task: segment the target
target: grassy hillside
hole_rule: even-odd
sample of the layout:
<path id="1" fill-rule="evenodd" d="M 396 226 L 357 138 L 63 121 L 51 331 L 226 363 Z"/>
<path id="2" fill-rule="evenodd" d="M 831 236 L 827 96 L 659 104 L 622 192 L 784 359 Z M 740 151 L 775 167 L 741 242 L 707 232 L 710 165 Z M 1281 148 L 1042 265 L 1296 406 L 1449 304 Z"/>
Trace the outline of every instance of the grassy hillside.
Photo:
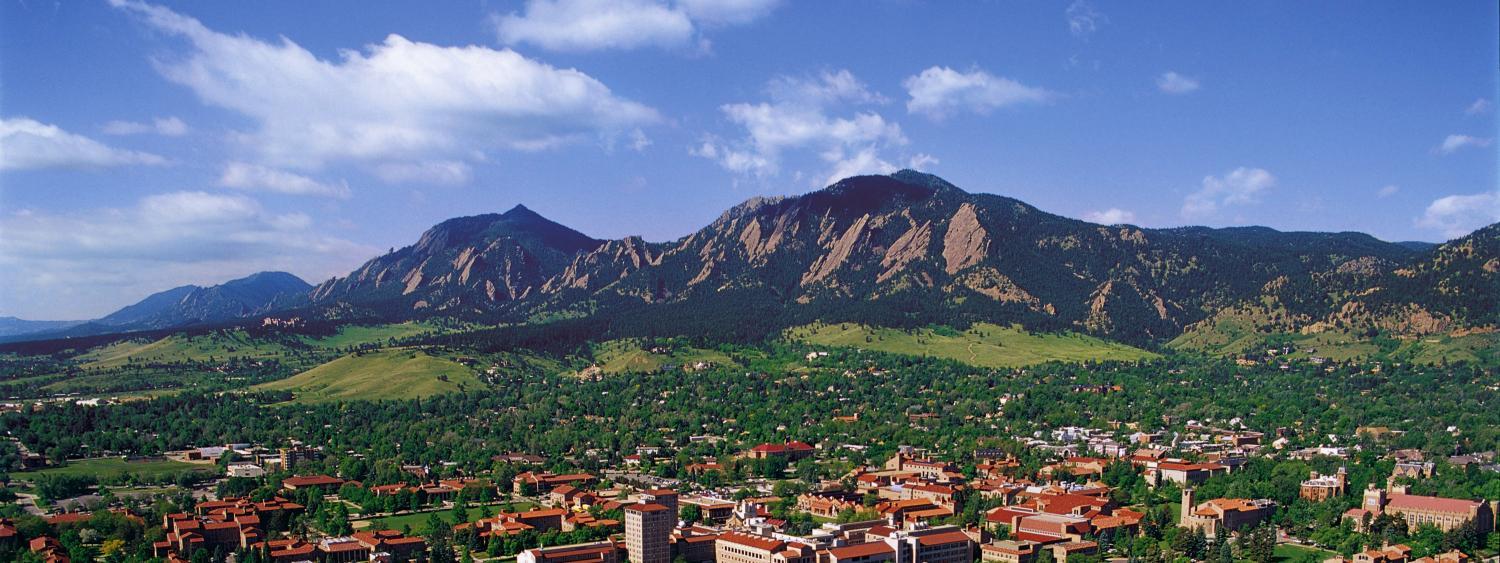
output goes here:
<path id="1" fill-rule="evenodd" d="M 289 378 L 255 386 L 254 390 L 285 390 L 295 393 L 295 402 L 310 403 L 351 400 L 407 399 L 476 388 L 481 385 L 472 370 L 452 360 L 430 355 L 417 349 L 387 349 L 368 353 L 347 355 Z"/>
<path id="2" fill-rule="evenodd" d="M 701 361 L 711 362 L 720 366 L 737 365 L 729 356 L 719 351 L 685 346 L 673 346 L 661 353 L 654 353 L 636 339 L 622 339 L 601 343 L 593 347 L 594 363 L 606 374 L 655 372 L 666 366 L 682 366 Z"/>
<path id="3" fill-rule="evenodd" d="M 274 358 L 298 349 L 326 350 L 368 344 L 378 344 L 439 329 L 431 325 L 410 322 L 404 323 L 377 325 L 350 325 L 341 327 L 337 333 L 324 337 L 294 336 L 284 340 L 261 339 L 252 337 L 242 330 L 218 331 L 196 335 L 179 333 L 153 341 L 131 340 L 123 341 L 89 351 L 77 357 L 83 368 L 113 368 L 135 363 L 202 361 L 232 357 L 261 358 Z"/>
<path id="4" fill-rule="evenodd" d="M 1135 360 L 1156 357 L 1153 353 L 1126 345 L 1078 334 L 1035 334 L 1016 328 L 980 323 L 963 332 L 952 329 L 920 329 L 909 331 L 846 323 L 842 324 L 814 324 L 792 329 L 786 332 L 788 338 L 817 345 L 859 348 L 908 355 L 940 357 L 982 367 L 1015 367 L 1055 361 Z"/>
<path id="5" fill-rule="evenodd" d="M 246 357 L 269 358 L 285 353 L 286 347 L 278 343 L 252 338 L 243 331 L 217 332 L 194 336 L 176 334 L 154 341 L 129 340 L 94 349 L 76 358 L 84 369 L 121 367 L 133 363 L 142 364 L 164 362 L 207 361 L 211 358 Z"/>
<path id="6" fill-rule="evenodd" d="M 1382 358 L 1426 364 L 1460 361 L 1493 365 L 1500 363 L 1500 332 L 1467 332 L 1411 338 L 1373 337 L 1337 330 L 1308 334 L 1263 329 L 1259 319 L 1246 315 L 1224 315 L 1193 327 L 1167 344 L 1170 349 L 1203 353 L 1223 357 L 1253 354 L 1273 346 L 1292 345 L 1299 350 L 1293 357 L 1319 356 L 1338 361 L 1374 358 Z"/>

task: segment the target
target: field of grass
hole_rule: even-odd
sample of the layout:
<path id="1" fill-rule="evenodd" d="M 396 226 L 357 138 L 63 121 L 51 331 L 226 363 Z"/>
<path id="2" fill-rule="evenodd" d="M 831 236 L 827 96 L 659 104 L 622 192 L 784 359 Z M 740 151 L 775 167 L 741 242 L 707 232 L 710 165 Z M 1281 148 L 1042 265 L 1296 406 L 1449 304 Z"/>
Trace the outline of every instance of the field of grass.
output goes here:
<path id="1" fill-rule="evenodd" d="M 602 371 L 609 374 L 654 372 L 669 364 L 677 366 L 681 366 L 700 361 L 712 362 L 720 366 L 736 365 L 729 356 L 719 351 L 681 346 L 674 348 L 669 354 L 654 354 L 643 348 L 639 340 L 631 339 L 620 339 L 606 342 L 596 345 L 593 350 L 595 361 Z"/>
<path id="2" fill-rule="evenodd" d="M 69 461 L 66 466 L 23 472 L 13 473 L 12 476 L 21 480 L 29 480 L 43 474 L 56 475 L 91 476 L 99 478 L 118 475 L 133 474 L 149 477 L 177 474 L 186 471 L 198 471 L 208 473 L 216 472 L 218 468 L 210 464 L 194 464 L 164 459 L 152 460 L 130 461 L 117 457 Z"/>
<path id="3" fill-rule="evenodd" d="M 1027 332 L 1019 328 L 980 323 L 963 332 L 950 329 L 920 329 L 909 331 L 845 323 L 841 324 L 814 324 L 792 329 L 786 332 L 788 338 L 816 345 L 857 348 L 899 354 L 945 358 L 981 367 L 1016 367 L 1055 361 L 1137 360 L 1157 356 L 1148 351 L 1079 334 L 1040 334 Z"/>
<path id="4" fill-rule="evenodd" d="M 119 342 L 89 351 L 76 358 L 84 368 L 109 368 L 157 362 L 203 361 L 233 357 L 260 358 L 277 358 L 293 353 L 298 349 L 328 350 L 368 344 L 383 344 L 392 340 L 440 330 L 437 326 L 421 323 L 408 322 L 382 325 L 351 325 L 340 327 L 337 333 L 324 337 L 297 336 L 288 345 L 275 340 L 254 338 L 242 330 L 218 331 L 197 335 L 175 334 L 153 341 L 132 340 Z"/>
<path id="5" fill-rule="evenodd" d="M 450 509 L 392 516 L 363 520 L 356 520 L 351 523 L 358 528 L 367 528 L 377 530 L 401 530 L 408 525 L 414 533 L 422 533 L 425 529 L 431 515 L 435 513 L 445 521 L 451 524 L 455 523 Z M 490 506 L 492 514 L 504 511 L 512 512 L 529 510 L 535 507 L 534 503 L 525 502 Z M 473 522 L 483 518 L 481 510 L 478 506 L 467 508 L 468 521 Z"/>
<path id="6" fill-rule="evenodd" d="M 255 386 L 254 390 L 285 390 L 295 393 L 295 402 L 312 403 L 348 400 L 409 399 L 476 388 L 482 385 L 471 369 L 449 359 L 430 355 L 421 350 L 397 348 L 347 355 L 288 378 Z"/>
<path id="7" fill-rule="evenodd" d="M 277 343 L 252 338 L 243 331 L 217 331 L 212 333 L 194 336 L 176 334 L 153 341 L 132 340 L 119 342 L 93 350 L 81 355 L 77 359 L 85 369 L 122 367 L 132 363 L 141 364 L 161 362 L 204 361 L 234 357 L 268 358 L 278 356 L 286 351 L 285 347 Z"/>
<path id="8" fill-rule="evenodd" d="M 1273 553 L 1275 561 L 1282 563 L 1316 563 L 1338 555 L 1334 552 L 1314 547 L 1294 544 L 1277 544 Z"/>
<path id="9" fill-rule="evenodd" d="M 1300 350 L 1292 358 L 1301 358 L 1314 355 L 1337 361 L 1345 361 L 1381 357 L 1421 364 L 1463 361 L 1493 365 L 1500 360 L 1500 333 L 1481 333 L 1457 335 L 1434 335 L 1417 338 L 1371 338 L 1344 331 L 1333 330 L 1312 334 L 1258 331 L 1254 317 L 1242 315 L 1226 315 L 1187 331 L 1167 344 L 1172 349 L 1194 351 L 1225 357 L 1256 352 L 1279 343 L 1293 344 Z"/>

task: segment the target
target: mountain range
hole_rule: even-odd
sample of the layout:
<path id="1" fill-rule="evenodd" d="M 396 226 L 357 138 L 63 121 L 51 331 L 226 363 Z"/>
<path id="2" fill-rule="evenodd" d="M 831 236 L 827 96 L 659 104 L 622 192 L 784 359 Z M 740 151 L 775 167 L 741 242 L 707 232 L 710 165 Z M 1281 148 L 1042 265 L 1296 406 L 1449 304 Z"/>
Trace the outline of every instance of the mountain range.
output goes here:
<path id="1" fill-rule="evenodd" d="M 213 286 L 184 285 L 156 293 L 101 318 L 87 321 L 32 321 L 10 318 L 0 318 L 0 337 L 24 337 L 28 339 L 77 336 L 136 330 L 162 329 L 199 323 L 229 321 L 274 311 L 302 303 L 312 286 L 296 276 L 285 272 L 261 272 Z"/>
<path id="2" fill-rule="evenodd" d="M 1036 330 L 1077 330 L 1129 342 L 1163 342 L 1227 316 L 1252 314 L 1264 330 L 1382 330 L 1413 335 L 1500 325 L 1496 294 L 1500 287 L 1500 224 L 1442 245 L 1385 242 L 1361 233 L 1282 232 L 1263 227 L 1150 229 L 1127 225 L 1100 225 L 1051 214 L 1009 197 L 964 191 L 936 176 L 905 170 L 888 176 L 858 176 L 798 197 L 754 198 L 730 209 L 700 230 L 672 242 L 595 239 L 519 206 L 504 213 L 457 218 L 434 225 L 413 244 L 372 259 L 350 273 L 310 288 L 290 274 L 267 273 L 208 288 L 188 286 L 163 292 L 97 321 L 98 326 L 159 326 L 240 318 L 290 308 L 312 317 L 398 319 L 449 315 L 497 323 L 600 316 L 685 330 L 696 321 L 764 324 L 767 331 L 797 322 L 854 320 L 888 324 L 978 321 L 1014 322 Z"/>

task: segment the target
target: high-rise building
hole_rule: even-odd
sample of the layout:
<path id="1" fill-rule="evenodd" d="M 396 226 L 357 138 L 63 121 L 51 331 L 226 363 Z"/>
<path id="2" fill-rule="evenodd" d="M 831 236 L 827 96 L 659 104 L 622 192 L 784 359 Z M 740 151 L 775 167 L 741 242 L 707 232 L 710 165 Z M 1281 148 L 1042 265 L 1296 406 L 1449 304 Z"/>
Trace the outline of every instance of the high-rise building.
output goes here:
<path id="1" fill-rule="evenodd" d="M 653 503 L 638 503 L 624 507 L 626 547 L 630 563 L 669 563 L 671 558 L 670 535 L 676 523 L 676 513 L 664 505 Z"/>

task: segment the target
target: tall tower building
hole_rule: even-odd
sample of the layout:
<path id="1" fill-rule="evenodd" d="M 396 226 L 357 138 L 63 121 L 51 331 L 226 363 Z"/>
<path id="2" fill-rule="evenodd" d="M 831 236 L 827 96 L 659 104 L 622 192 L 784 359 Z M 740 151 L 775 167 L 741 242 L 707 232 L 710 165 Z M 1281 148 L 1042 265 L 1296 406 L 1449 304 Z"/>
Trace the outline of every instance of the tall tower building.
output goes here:
<path id="1" fill-rule="evenodd" d="M 625 535 L 628 558 L 631 563 L 671 563 L 670 535 L 676 522 L 676 513 L 664 505 L 653 503 L 638 503 L 624 507 L 625 523 Z"/>

